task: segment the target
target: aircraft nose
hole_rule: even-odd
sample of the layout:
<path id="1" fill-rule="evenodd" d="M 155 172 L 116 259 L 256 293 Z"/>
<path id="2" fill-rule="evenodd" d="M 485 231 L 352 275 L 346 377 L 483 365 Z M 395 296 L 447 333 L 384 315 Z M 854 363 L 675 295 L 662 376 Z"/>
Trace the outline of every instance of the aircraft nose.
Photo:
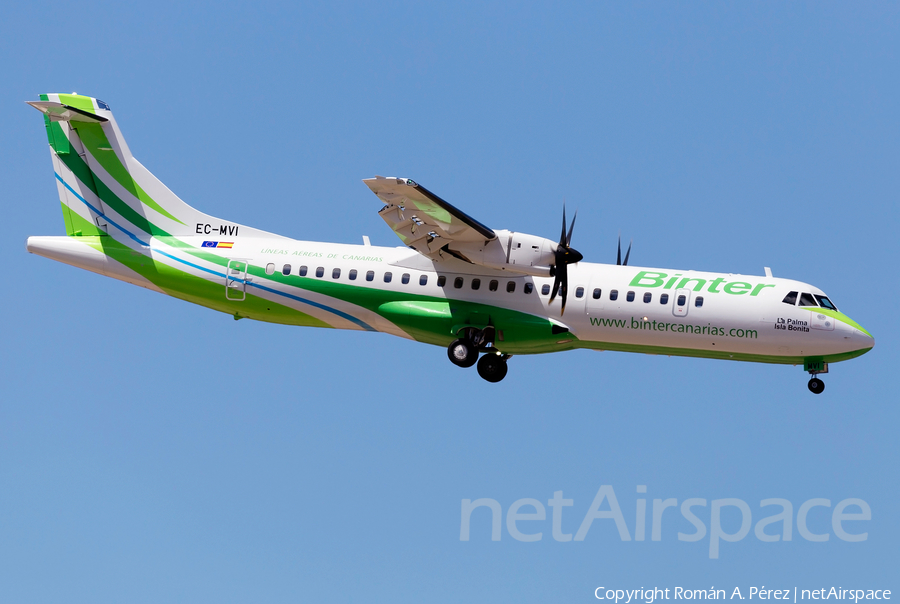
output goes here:
<path id="1" fill-rule="evenodd" d="M 853 338 L 862 348 L 870 349 L 874 347 L 874 338 L 870 332 L 857 323 L 853 322 L 856 325 L 850 326 L 853 333 Z"/>

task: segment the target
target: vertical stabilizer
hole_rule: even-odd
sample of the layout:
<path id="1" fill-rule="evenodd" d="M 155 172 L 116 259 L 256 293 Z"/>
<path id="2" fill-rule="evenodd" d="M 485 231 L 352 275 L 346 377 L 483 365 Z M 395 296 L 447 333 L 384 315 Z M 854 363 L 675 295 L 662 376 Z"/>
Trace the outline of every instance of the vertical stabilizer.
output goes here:
<path id="1" fill-rule="evenodd" d="M 274 235 L 213 217 L 198 211 L 185 203 L 133 157 L 108 105 L 98 99 L 75 94 L 45 94 L 29 104 L 43 113 L 67 232 L 71 236 L 106 235 L 111 227 L 119 226 L 139 235 L 184 237 L 194 235 L 209 235 L 211 230 L 235 238 L 239 236 L 270 236 Z"/>

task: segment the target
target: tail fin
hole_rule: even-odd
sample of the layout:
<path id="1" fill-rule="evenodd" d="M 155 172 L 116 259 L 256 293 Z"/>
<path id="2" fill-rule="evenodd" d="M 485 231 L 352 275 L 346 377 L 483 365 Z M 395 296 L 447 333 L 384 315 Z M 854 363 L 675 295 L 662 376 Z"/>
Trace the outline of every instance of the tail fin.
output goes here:
<path id="1" fill-rule="evenodd" d="M 40 100 L 28 103 L 43 113 L 68 236 L 105 235 L 110 227 L 133 228 L 152 236 L 226 235 L 232 238 L 239 236 L 274 236 L 268 233 L 209 216 L 193 208 L 180 199 L 133 157 L 107 103 L 94 98 L 73 94 L 42 94 Z"/>

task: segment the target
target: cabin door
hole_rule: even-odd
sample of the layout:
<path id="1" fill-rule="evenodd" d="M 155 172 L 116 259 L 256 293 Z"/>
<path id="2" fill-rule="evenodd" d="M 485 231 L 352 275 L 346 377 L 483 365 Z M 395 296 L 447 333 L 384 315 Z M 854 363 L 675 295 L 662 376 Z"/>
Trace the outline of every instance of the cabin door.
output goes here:
<path id="1" fill-rule="evenodd" d="M 248 281 L 247 276 L 248 263 L 243 260 L 229 260 L 226 270 L 225 287 L 225 291 L 226 299 L 234 301 L 244 301 L 246 294 L 246 285 Z"/>
<path id="2" fill-rule="evenodd" d="M 584 293 L 585 303 L 585 311 L 588 316 L 596 316 L 600 315 L 603 308 L 603 295 L 609 296 L 608 291 L 604 291 L 600 277 L 596 275 L 591 278 L 590 285 Z"/>
<path id="3" fill-rule="evenodd" d="M 691 295 L 691 289 L 677 289 L 674 294 L 673 313 L 674 316 L 682 317 L 687 315 L 689 307 Z"/>

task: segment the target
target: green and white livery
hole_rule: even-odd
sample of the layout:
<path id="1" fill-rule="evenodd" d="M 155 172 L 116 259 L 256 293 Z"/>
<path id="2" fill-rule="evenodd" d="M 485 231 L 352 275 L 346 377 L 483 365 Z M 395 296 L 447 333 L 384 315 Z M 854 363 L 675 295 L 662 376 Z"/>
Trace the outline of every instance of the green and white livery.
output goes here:
<path id="1" fill-rule="evenodd" d="M 479 374 L 491 383 L 502 380 L 512 355 L 546 353 L 580 348 L 801 365 L 812 375 L 808 387 L 817 394 L 825 388 L 817 375 L 828 371 L 828 364 L 862 355 L 874 346 L 872 334 L 838 310 L 820 289 L 802 282 L 765 276 L 749 276 L 627 266 L 628 254 L 615 265 L 586 263 L 571 244 L 573 222 L 567 232 L 565 214 L 559 241 L 487 227 L 410 179 L 377 177 L 363 181 L 383 203 L 379 214 L 405 245 L 397 248 L 300 241 L 207 215 L 187 205 L 133 157 L 106 102 L 77 94 L 46 94 L 29 104 L 43 113 L 67 235 L 29 237 L 27 251 L 243 318 L 295 325 L 377 331 L 445 347 L 452 362 L 465 368 L 477 364 Z"/>

